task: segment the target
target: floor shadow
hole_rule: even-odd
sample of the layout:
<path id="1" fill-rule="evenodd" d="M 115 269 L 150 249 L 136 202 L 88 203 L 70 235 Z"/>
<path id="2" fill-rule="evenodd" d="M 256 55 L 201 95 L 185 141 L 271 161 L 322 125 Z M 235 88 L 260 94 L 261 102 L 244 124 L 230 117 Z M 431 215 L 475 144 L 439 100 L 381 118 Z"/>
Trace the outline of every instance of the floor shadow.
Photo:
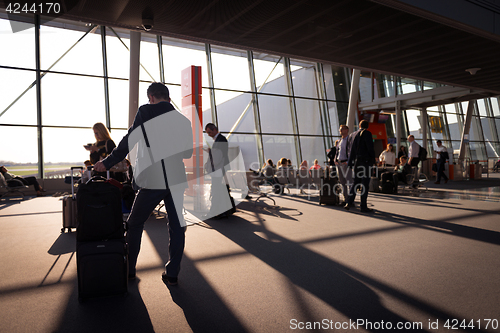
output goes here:
<path id="1" fill-rule="evenodd" d="M 361 319 L 371 322 L 389 322 L 393 323 L 410 321 L 385 307 L 381 302 L 379 297 L 372 289 L 378 289 L 427 313 L 432 317 L 444 319 L 454 316 L 383 283 L 321 255 L 266 229 L 262 224 L 250 223 L 236 216 L 232 216 L 230 224 L 224 221 L 207 221 L 213 228 L 243 248 L 249 253 L 287 277 L 291 284 L 310 293 L 347 317 L 354 320 Z M 314 321 L 314 316 L 308 317 L 307 311 L 303 311 L 304 321 Z M 265 233 L 267 240 L 256 235 L 260 233 Z M 428 331 L 425 322 L 423 327 L 420 331 Z M 260 272 L 254 272 L 258 276 Z M 367 331 L 373 331 L 366 327 Z"/>
<path id="2" fill-rule="evenodd" d="M 500 232 L 448 222 L 447 218 L 434 220 L 427 220 L 414 217 L 409 217 L 404 215 L 380 211 L 376 211 L 371 217 L 380 219 L 386 222 L 393 222 L 420 228 L 425 228 L 434 231 L 465 238 L 484 242 L 493 244 L 500 245 Z M 459 217 L 453 216 L 452 220 L 457 221 L 461 219 L 469 219 L 480 216 L 493 215 L 500 215 L 500 210 L 490 211 L 477 210 Z M 353 209 L 353 213 L 356 213 Z"/>
<path id="3" fill-rule="evenodd" d="M 92 333 L 127 332 L 133 333 L 140 332 L 154 332 L 154 330 L 149 314 L 140 294 L 139 289 L 140 280 L 138 279 L 129 283 L 129 288 L 128 295 L 96 299 L 90 299 L 80 304 L 78 297 L 78 287 L 75 279 L 73 292 L 68 300 L 65 313 L 58 326 L 54 332 L 68 332 L 83 333 L 94 332 Z"/>
<path id="4" fill-rule="evenodd" d="M 60 255 L 68 253 L 75 252 L 76 250 L 76 232 L 70 232 L 66 233 L 60 233 L 58 237 L 54 242 L 48 251 L 49 254 L 54 255 Z"/>
<path id="5" fill-rule="evenodd" d="M 31 197 L 27 197 L 23 199 L 19 197 L 4 197 L 0 199 L 0 210 L 16 204 L 20 204 L 24 201 L 30 200 L 32 199 Z"/>
<path id="6" fill-rule="evenodd" d="M 193 332 L 246 332 L 248 331 L 225 304 L 203 276 L 199 272 L 190 258 L 184 255 L 182 262 L 182 267 L 179 279 L 179 285 L 175 286 L 166 286 L 169 290 L 173 300 L 183 311 L 186 319 Z M 145 230 L 155 247 L 164 262 L 168 261 L 168 232 L 165 224 L 166 220 L 162 222 L 158 221 L 148 221 L 145 226 Z"/>

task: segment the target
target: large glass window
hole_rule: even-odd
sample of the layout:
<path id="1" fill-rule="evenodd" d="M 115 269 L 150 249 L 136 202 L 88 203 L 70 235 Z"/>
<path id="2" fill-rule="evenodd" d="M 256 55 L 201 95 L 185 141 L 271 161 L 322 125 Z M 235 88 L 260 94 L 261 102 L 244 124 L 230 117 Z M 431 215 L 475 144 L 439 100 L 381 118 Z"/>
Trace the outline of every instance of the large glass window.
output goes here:
<path id="1" fill-rule="evenodd" d="M 304 134 L 319 135 L 323 134 L 321 121 L 320 116 L 320 105 L 317 100 L 303 99 L 299 98 L 295 98 L 296 111 L 299 129 L 299 133 Z"/>
<path id="2" fill-rule="evenodd" d="M 243 169 L 247 170 L 250 168 L 256 170 L 261 167 L 259 162 L 257 148 L 257 139 L 256 135 L 234 134 L 230 134 L 228 138 L 229 147 L 239 147 L 240 150 L 244 158 L 245 168 Z M 274 159 L 273 162 L 277 162 Z"/>
<path id="3" fill-rule="evenodd" d="M 0 65 L 5 66 L 36 69 L 35 58 L 35 33 L 34 24 L 15 22 L 15 24 L 24 25 L 30 28 L 25 30 L 14 33 L 12 30 L 11 22 L 6 19 L 0 18 L 0 43 L 2 50 L 0 53 Z"/>
<path id="4" fill-rule="evenodd" d="M 172 83 L 181 84 L 181 71 L 191 66 L 202 66 L 201 74 L 203 87 L 209 87 L 208 81 L 207 60 L 205 49 L 205 44 L 170 39 L 164 38 L 162 42 L 163 44 L 163 57 L 165 76 L 165 81 L 168 83 Z"/>
<path id="5" fill-rule="evenodd" d="M 292 67 L 296 65 L 297 69 L 292 69 L 291 78 L 292 78 L 293 92 L 296 97 L 303 97 L 318 98 L 318 87 L 316 73 L 316 64 L 313 63 L 301 62 L 297 60 L 291 60 L 290 62 Z"/>
<path id="6" fill-rule="evenodd" d="M 250 82 L 248 62 L 247 57 L 247 53 L 241 50 L 237 50 L 212 46 L 211 51 L 212 65 L 214 85 L 215 88 L 222 88 L 234 90 L 250 91 Z"/>
<path id="7" fill-rule="evenodd" d="M 6 165 L 10 172 L 19 175 L 27 175 L 38 176 L 38 169 L 37 165 L 38 159 L 38 150 L 37 131 L 36 127 L 8 126 L 4 126 L 0 125 L 0 142 L 3 142 L 0 159 L 0 165 Z M 26 169 L 30 169 L 28 173 L 21 173 L 12 165 L 20 163 L 29 163 L 32 165 Z M 29 170 L 20 170 L 24 172 Z"/>
<path id="8" fill-rule="evenodd" d="M 320 165 L 324 166 L 326 162 L 326 149 L 322 137 L 316 137 L 300 136 L 300 145 L 301 149 L 302 159 L 308 162 L 309 167 L 313 165 L 314 160 L 317 159 Z"/>
<path id="9" fill-rule="evenodd" d="M 446 113 L 445 115 L 447 119 L 450 135 L 452 140 L 461 140 L 462 132 L 462 128 L 459 124 L 458 119 L 456 114 L 450 113 Z"/>
<path id="10" fill-rule="evenodd" d="M 141 33 L 140 58 L 140 62 L 141 66 L 140 71 L 140 80 L 148 81 L 153 82 L 160 82 L 161 80 L 160 76 L 159 61 L 159 53 L 158 46 L 155 35 Z"/>
<path id="11" fill-rule="evenodd" d="M 252 100 L 252 94 L 244 94 L 217 90 L 215 92 L 215 99 L 217 103 L 217 112 L 219 128 L 221 131 L 228 132 L 247 132 L 254 133 L 256 132 L 255 125 L 254 110 Z M 220 98 L 226 101 L 219 103 L 219 96 L 223 96 Z M 233 96 L 232 99 L 228 97 Z"/>
<path id="12" fill-rule="evenodd" d="M 42 25 L 40 28 L 40 57 L 41 69 L 54 71 L 95 75 L 103 75 L 103 67 L 101 41 L 100 30 L 93 29 L 87 34 L 83 31 L 78 31 Z M 85 27 L 82 23 L 81 29 L 87 31 L 92 27 Z"/>
<path id="13" fill-rule="evenodd" d="M 408 127 L 411 135 L 414 135 L 415 139 L 422 139 L 422 122 L 421 111 L 419 110 L 406 110 L 406 116 L 408 123 Z"/>
<path id="14" fill-rule="evenodd" d="M 267 135 L 263 135 L 263 139 L 264 155 L 266 160 L 270 158 L 276 164 L 279 159 L 283 157 L 291 160 L 294 167 L 301 164 L 297 160 L 295 146 L 295 137 L 291 136 L 279 135 L 271 136 Z"/>
<path id="15" fill-rule="evenodd" d="M 112 128 L 128 128 L 129 110 L 129 84 L 128 80 L 109 79 L 108 83 L 109 91 L 110 119 L 110 124 Z"/>
<path id="16" fill-rule="evenodd" d="M 72 75 L 49 73 L 42 79 L 42 121 L 43 125 L 90 127 L 97 122 L 106 123 L 104 97 L 104 89 L 103 78 L 98 78 Z"/>
<path id="17" fill-rule="evenodd" d="M 13 70 L 0 68 L 0 82 L 0 89 L 2 98 L 0 98 L 0 124 L 12 124 L 37 125 L 36 87 L 33 83 L 36 81 L 36 76 L 34 71 Z"/>
<path id="18" fill-rule="evenodd" d="M 254 67 L 256 84 L 258 92 L 272 93 L 275 94 L 288 95 L 288 90 L 284 74 L 283 58 L 280 57 L 254 53 L 253 55 L 254 59 Z"/>
<path id="19" fill-rule="evenodd" d="M 130 55 L 129 51 L 130 43 L 130 36 L 129 32 L 117 31 L 113 29 L 109 28 L 105 30 L 107 31 L 106 41 L 107 67 L 109 77 L 121 78 L 128 79 L 130 75 Z"/>
<path id="20" fill-rule="evenodd" d="M 265 95 L 258 95 L 258 99 L 260 114 L 261 127 L 263 133 L 275 133 L 280 134 L 293 133 L 290 106 L 290 97 L 281 97 Z"/>

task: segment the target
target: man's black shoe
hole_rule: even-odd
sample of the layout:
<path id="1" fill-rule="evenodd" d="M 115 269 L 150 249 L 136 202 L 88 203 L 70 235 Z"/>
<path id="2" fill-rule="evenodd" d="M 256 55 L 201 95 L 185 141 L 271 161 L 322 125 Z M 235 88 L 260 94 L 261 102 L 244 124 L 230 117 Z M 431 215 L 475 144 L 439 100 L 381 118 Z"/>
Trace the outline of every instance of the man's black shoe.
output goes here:
<path id="1" fill-rule="evenodd" d="M 354 204 L 351 204 L 347 203 L 346 205 L 345 203 L 344 210 L 345 208 L 348 212 L 350 208 L 354 206 Z"/>
<path id="2" fill-rule="evenodd" d="M 372 209 L 367 208 L 364 208 L 360 209 L 361 212 L 366 213 L 372 213 L 375 211 Z"/>
<path id="3" fill-rule="evenodd" d="M 162 280 L 169 285 L 177 285 L 178 283 L 178 278 L 176 277 L 170 277 L 166 275 L 166 272 L 163 272 L 162 275 Z"/>

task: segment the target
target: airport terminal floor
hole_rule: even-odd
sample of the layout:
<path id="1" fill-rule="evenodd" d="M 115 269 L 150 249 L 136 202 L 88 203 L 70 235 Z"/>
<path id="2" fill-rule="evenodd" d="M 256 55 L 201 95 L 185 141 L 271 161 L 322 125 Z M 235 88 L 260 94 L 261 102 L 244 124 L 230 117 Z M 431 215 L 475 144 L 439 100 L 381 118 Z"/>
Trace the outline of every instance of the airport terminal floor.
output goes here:
<path id="1" fill-rule="evenodd" d="M 129 282 L 129 295 L 78 302 L 76 274 L 75 233 L 61 234 L 62 209 L 61 197 L 27 197 L 22 201 L 15 198 L 0 201 L 0 332 L 286 332 L 297 331 L 382 332 L 386 331 L 443 332 L 457 331 L 498 332 L 500 316 L 500 178 L 496 174 L 487 179 L 435 185 L 430 181 L 429 190 L 418 195 L 398 195 L 370 194 L 368 202 L 374 214 L 361 214 L 357 208 L 348 212 L 338 206 L 319 206 L 317 191 L 308 196 L 295 191 L 274 197 L 276 205 L 267 199 L 256 201 L 256 195 L 240 204 L 236 213 L 227 219 L 199 221 L 188 226 L 185 252 L 178 286 L 166 286 L 160 277 L 167 257 L 168 235 L 163 212 L 150 217 L 145 227 L 136 280 Z"/>

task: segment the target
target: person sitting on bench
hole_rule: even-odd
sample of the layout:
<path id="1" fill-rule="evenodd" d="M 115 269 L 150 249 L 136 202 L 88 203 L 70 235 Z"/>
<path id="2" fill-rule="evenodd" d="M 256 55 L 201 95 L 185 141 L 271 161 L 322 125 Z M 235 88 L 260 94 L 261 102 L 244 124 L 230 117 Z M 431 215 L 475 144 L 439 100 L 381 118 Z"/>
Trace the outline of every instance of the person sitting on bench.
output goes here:
<path id="1" fill-rule="evenodd" d="M 37 177 L 32 176 L 26 177 L 25 178 L 9 173 L 5 166 L 0 166 L 0 171 L 4 177 L 7 182 L 12 179 L 16 179 L 22 182 L 25 186 L 33 185 L 36 191 L 38 197 L 39 196 L 43 196 L 42 192 L 46 192 L 45 191 L 39 184 L 36 178 Z"/>

